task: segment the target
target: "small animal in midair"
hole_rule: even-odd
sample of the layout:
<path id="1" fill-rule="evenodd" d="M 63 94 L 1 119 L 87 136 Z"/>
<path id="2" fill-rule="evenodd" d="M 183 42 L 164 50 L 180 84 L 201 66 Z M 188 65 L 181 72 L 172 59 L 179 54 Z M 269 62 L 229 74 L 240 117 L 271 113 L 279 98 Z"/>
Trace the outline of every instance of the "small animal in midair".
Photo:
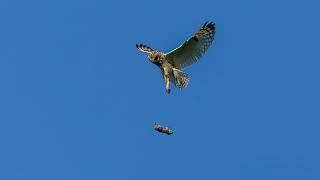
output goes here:
<path id="1" fill-rule="evenodd" d="M 170 82 L 172 82 L 175 86 L 179 88 L 183 88 L 187 87 L 189 80 L 189 76 L 181 70 L 181 69 L 191 65 L 200 59 L 210 46 L 213 41 L 215 33 L 215 23 L 211 22 L 206 22 L 195 34 L 181 45 L 175 49 L 167 53 L 155 50 L 145 45 L 141 44 L 136 44 L 137 49 L 148 54 L 148 60 L 160 68 L 161 72 L 166 84 L 166 92 L 170 94 Z"/>
<path id="2" fill-rule="evenodd" d="M 165 134 L 169 135 L 173 134 L 173 129 L 172 131 L 169 127 L 163 126 L 157 123 L 155 123 L 154 128 L 155 130 L 161 133 L 165 133 Z"/>

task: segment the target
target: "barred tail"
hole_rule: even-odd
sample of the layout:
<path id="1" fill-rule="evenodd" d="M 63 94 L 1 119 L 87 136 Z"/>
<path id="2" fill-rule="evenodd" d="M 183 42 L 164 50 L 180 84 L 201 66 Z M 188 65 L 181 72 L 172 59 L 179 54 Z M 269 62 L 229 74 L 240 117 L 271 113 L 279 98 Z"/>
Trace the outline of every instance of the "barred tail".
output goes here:
<path id="1" fill-rule="evenodd" d="M 176 87 L 182 88 L 186 88 L 189 82 L 189 78 L 188 74 L 185 73 L 179 70 L 180 69 L 173 68 L 173 83 L 174 83 Z"/>

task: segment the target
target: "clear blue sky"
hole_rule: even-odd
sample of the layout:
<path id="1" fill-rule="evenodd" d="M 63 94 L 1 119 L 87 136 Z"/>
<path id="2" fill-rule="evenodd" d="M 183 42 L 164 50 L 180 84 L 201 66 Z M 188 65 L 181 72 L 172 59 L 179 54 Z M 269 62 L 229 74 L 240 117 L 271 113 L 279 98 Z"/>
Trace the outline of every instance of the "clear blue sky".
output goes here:
<path id="1" fill-rule="evenodd" d="M 228 180 L 283 180 L 320 179 L 320 103 L 319 69 L 320 65 L 319 45 L 320 39 L 320 1 L 276 0 L 261 1 L 245 0 L 226 0 L 222 1 L 204 0 L 175 2 L 170 0 L 154 1 L 56 0 L 52 1 L 34 0 L 0 0 L 0 9 L 0 180 L 122 180 L 205 179 Z M 166 95 L 160 71 L 146 60 L 146 56 L 135 49 L 135 43 L 145 43 L 158 50 L 168 51 L 176 47 L 194 33 L 207 20 L 215 20 L 217 29 L 214 44 L 198 63 L 184 70 L 191 75 L 190 86 L 184 90 L 173 89 L 170 95 Z M 155 121 L 173 127 L 175 135 L 169 136 L 156 133 L 152 128 Z"/>

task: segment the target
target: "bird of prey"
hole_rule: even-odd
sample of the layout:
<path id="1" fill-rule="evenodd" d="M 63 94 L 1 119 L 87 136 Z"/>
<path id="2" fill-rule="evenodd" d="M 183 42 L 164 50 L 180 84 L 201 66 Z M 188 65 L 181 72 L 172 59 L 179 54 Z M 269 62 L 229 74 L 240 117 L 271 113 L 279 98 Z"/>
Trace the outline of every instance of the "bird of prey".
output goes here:
<path id="1" fill-rule="evenodd" d="M 173 130 L 172 130 L 168 127 L 163 126 L 159 125 L 161 124 L 155 123 L 154 128 L 155 130 L 161 133 L 165 133 L 165 134 L 169 135 L 173 134 Z"/>
<path id="2" fill-rule="evenodd" d="M 166 92 L 170 94 L 170 82 L 172 82 L 175 86 L 179 88 L 183 88 L 187 87 L 189 80 L 189 76 L 185 73 L 181 71 L 181 69 L 191 65 L 200 59 L 207 50 L 212 43 L 214 38 L 215 32 L 215 23 L 211 22 L 206 22 L 195 34 L 181 45 L 175 49 L 167 53 L 155 50 L 145 45 L 141 44 L 136 44 L 137 49 L 148 54 L 148 60 L 160 68 L 161 72 L 166 84 Z"/>

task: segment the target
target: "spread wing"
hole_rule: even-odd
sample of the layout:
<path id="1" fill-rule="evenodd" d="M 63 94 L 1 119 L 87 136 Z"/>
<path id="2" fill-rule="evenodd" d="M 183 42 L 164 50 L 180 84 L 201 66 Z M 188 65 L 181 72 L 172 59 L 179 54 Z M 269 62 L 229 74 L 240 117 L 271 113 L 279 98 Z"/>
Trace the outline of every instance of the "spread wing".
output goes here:
<path id="1" fill-rule="evenodd" d="M 215 23 L 212 22 L 208 23 L 207 22 L 200 28 L 201 29 L 197 32 L 189 39 L 180 46 L 177 48 L 166 54 L 165 58 L 166 56 L 167 61 L 173 65 L 177 68 L 183 68 L 188 66 L 198 61 L 211 45 L 214 38 L 215 32 Z"/>
<path id="2" fill-rule="evenodd" d="M 141 51 L 143 52 L 150 53 L 155 50 L 153 50 L 153 49 L 148 46 L 141 44 L 136 44 L 136 48 Z"/>

